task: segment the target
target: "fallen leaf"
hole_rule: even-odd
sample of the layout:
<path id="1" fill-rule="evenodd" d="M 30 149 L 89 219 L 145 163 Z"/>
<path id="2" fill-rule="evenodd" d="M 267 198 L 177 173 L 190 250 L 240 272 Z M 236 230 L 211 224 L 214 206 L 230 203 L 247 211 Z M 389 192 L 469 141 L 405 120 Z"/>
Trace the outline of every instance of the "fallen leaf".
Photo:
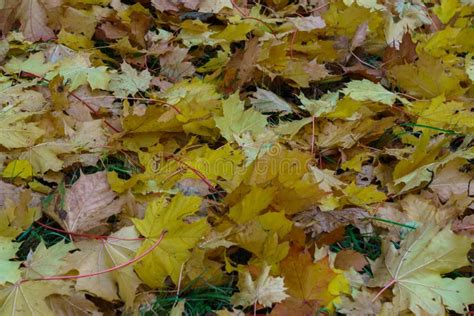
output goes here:
<path id="1" fill-rule="evenodd" d="M 255 187 L 237 204 L 232 207 L 229 211 L 229 217 L 237 223 L 242 224 L 249 221 L 253 219 L 263 210 L 268 207 L 275 193 L 275 190 L 269 189 L 262 189 L 258 187 Z"/>
<path id="2" fill-rule="evenodd" d="M 99 172 L 92 174 L 82 174 L 76 182 L 70 188 L 66 189 L 64 200 L 64 210 L 59 211 L 50 212 L 50 215 L 55 217 L 67 231 L 74 232 L 85 232 L 103 224 L 107 218 L 120 212 L 125 202 L 124 198 L 119 198 L 111 189 L 107 181 L 107 177 L 106 172 Z"/>
<path id="3" fill-rule="evenodd" d="M 66 272 L 76 270 L 81 274 L 89 274 L 99 272 L 125 263 L 132 260 L 140 245 L 140 241 L 132 238 L 138 238 L 138 234 L 132 225 L 121 229 L 115 233 L 111 234 L 111 238 L 107 240 L 85 240 L 74 243 L 79 250 L 74 252 L 66 257 L 66 263 L 61 269 Z M 75 285 L 76 290 L 92 293 L 106 300 L 112 301 L 121 298 L 125 303 L 127 307 L 131 307 L 135 297 L 135 293 L 138 287 L 141 283 L 134 271 L 133 266 L 127 266 L 117 270 L 87 278 L 78 279 Z M 126 240 L 114 239 L 114 237 L 119 238 L 127 238 L 133 240 Z"/>
<path id="4" fill-rule="evenodd" d="M 360 101 L 368 101 L 379 102 L 388 105 L 393 105 L 397 99 L 404 104 L 408 104 L 409 101 L 387 90 L 379 84 L 376 84 L 366 79 L 358 81 L 355 80 L 348 83 L 342 91 L 345 94 L 351 97 L 352 99 Z"/>
<path id="5" fill-rule="evenodd" d="M 38 123 L 28 123 L 24 121 L 35 113 L 21 113 L 11 106 L 1 108 L 0 113 L 0 145 L 1 145 L 7 148 L 18 148 L 32 146 L 38 138 L 39 138 L 44 134 L 44 130 L 38 127 Z"/>
<path id="6" fill-rule="evenodd" d="M 441 228 L 432 223 L 428 223 L 423 226 L 417 228 L 415 232 L 410 233 L 397 250 L 392 244 L 387 246 L 384 260 L 381 259 L 373 269 L 375 278 L 369 282 L 370 286 L 383 287 L 389 285 L 394 285 L 393 291 L 394 295 L 393 303 L 396 310 L 403 311 L 408 309 L 417 315 L 425 313 L 433 315 L 440 315 L 445 313 L 445 307 L 462 314 L 466 306 L 473 303 L 472 294 L 474 288 L 469 278 L 460 277 L 453 280 L 448 278 L 442 278 L 442 275 L 469 264 L 467 257 L 467 253 L 471 247 L 471 241 L 467 237 L 455 235 L 449 226 Z"/>
<path id="7" fill-rule="evenodd" d="M 303 227 L 317 234 L 324 232 L 330 232 L 339 227 L 344 226 L 350 223 L 357 225 L 360 224 L 363 219 L 370 215 L 363 209 L 359 208 L 348 208 L 348 209 L 329 211 L 327 212 L 316 209 L 311 210 L 299 213 L 293 219 L 297 227 Z"/>
<path id="8" fill-rule="evenodd" d="M 23 271 L 26 278 L 31 279 L 39 278 L 56 275 L 58 271 L 64 263 L 64 258 L 71 250 L 76 249 L 72 243 L 65 243 L 64 241 L 47 248 L 44 242 L 40 243 L 34 252 L 30 250 L 28 256 L 23 264 L 25 267 Z"/>
<path id="9" fill-rule="evenodd" d="M 332 192 L 334 188 L 335 189 L 340 191 L 345 184 L 345 183 L 341 181 L 337 178 L 334 175 L 334 171 L 326 169 L 320 169 L 315 166 L 310 166 L 310 169 L 314 178 L 314 179 L 317 184 L 323 191 L 328 192 Z"/>
<path id="10" fill-rule="evenodd" d="M 316 29 L 321 29 L 325 27 L 326 25 L 323 19 L 319 16 L 308 16 L 304 17 L 300 17 L 292 18 L 288 19 L 289 22 L 293 24 L 296 28 L 296 29 L 300 31 L 309 32 Z"/>
<path id="11" fill-rule="evenodd" d="M 53 312 L 44 300 L 49 296 L 54 294 L 65 295 L 71 294 L 70 283 L 62 281 L 29 281 L 22 283 L 16 283 L 0 289 L 0 314 L 5 315 L 24 315 L 28 316 L 43 315 L 52 315 Z"/>
<path id="12" fill-rule="evenodd" d="M 467 173 L 463 173 L 459 171 L 464 164 L 462 160 L 454 160 L 442 168 L 434 177 L 429 186 L 429 188 L 438 194 L 439 198 L 443 201 L 447 201 L 454 194 L 465 194 L 470 196 L 469 188 L 469 184 L 472 180 L 472 176 Z"/>
<path id="13" fill-rule="evenodd" d="M 173 282 L 178 283 L 181 267 L 191 255 L 190 251 L 204 235 L 208 229 L 205 219 L 201 219 L 191 223 L 186 223 L 183 219 L 187 216 L 194 214 L 199 209 L 201 202 L 201 198 L 194 196 L 185 197 L 181 194 L 177 194 L 169 203 L 164 196 L 148 204 L 144 219 L 132 219 L 138 231 L 147 238 L 142 244 L 137 253 L 138 255 L 146 250 L 154 244 L 164 230 L 168 231 L 165 237 L 152 253 L 147 256 L 135 266 L 135 270 L 142 280 L 148 285 L 152 287 L 158 287 L 163 285 L 167 276 L 170 276 Z"/>
<path id="14" fill-rule="evenodd" d="M 2 173 L 2 177 L 7 178 L 15 178 L 19 177 L 20 178 L 25 179 L 29 178 L 33 176 L 33 169 L 30 163 L 26 160 L 15 160 L 11 162 L 5 167 L 5 168 Z"/>
<path id="15" fill-rule="evenodd" d="M 20 21 L 21 25 L 20 29 L 28 40 L 34 41 L 45 40 L 43 41 L 49 40 L 55 37 L 53 30 L 48 26 L 48 20 L 47 11 L 48 9 L 45 5 L 42 0 L 21 0 L 19 5 L 16 11 L 17 17 Z"/>
<path id="16" fill-rule="evenodd" d="M 382 305 L 379 300 L 373 301 L 373 297 L 377 294 L 365 291 L 355 291 L 352 295 L 352 300 L 346 296 L 342 296 L 340 305 L 341 307 L 337 312 L 343 313 L 347 315 L 362 316 L 371 315 L 378 315 L 381 309 Z"/>
<path id="17" fill-rule="evenodd" d="M 289 297 L 282 302 L 277 304 L 273 307 L 270 315 L 275 316 L 297 315 L 306 316 L 311 316 L 315 315 L 320 308 L 319 304 L 315 301 L 307 301 L 296 299 L 292 297 Z"/>
<path id="18" fill-rule="evenodd" d="M 255 137 L 263 132 L 267 123 L 266 117 L 253 109 L 244 110 L 244 103 L 239 98 L 238 94 L 232 94 L 223 104 L 223 116 L 215 117 L 216 126 L 221 130 L 221 134 L 229 141 L 235 141 L 237 136 L 241 136 L 247 132 Z"/>
<path id="19" fill-rule="evenodd" d="M 273 277 L 269 275 L 270 267 L 266 265 L 256 280 L 253 280 L 251 274 L 247 271 L 240 275 L 238 284 L 239 292 L 233 295 L 232 300 L 233 305 L 250 306 L 258 303 L 266 307 L 271 307 L 273 303 L 277 303 L 282 301 L 289 296 L 285 293 L 286 289 L 284 285 L 284 279 L 280 277 Z"/>
<path id="20" fill-rule="evenodd" d="M 288 103 L 272 92 L 264 89 L 257 88 L 257 91 L 253 95 L 254 98 L 250 99 L 252 104 L 256 110 L 263 113 L 267 112 L 271 112 L 292 113 L 292 108 Z"/>
<path id="21" fill-rule="evenodd" d="M 133 95 L 139 91 L 144 91 L 149 87 L 152 77 L 146 69 L 139 73 L 127 63 L 122 63 L 121 67 L 122 73 L 113 77 L 110 82 L 109 88 L 116 93 L 117 96 L 122 97 L 126 97 L 129 95 Z"/>
<path id="22" fill-rule="evenodd" d="M 295 298 L 305 301 L 316 301 L 319 305 L 323 306 L 329 303 L 334 297 L 328 290 L 329 283 L 338 275 L 330 268 L 328 259 L 326 258 L 314 263 L 311 255 L 307 252 L 300 249 L 292 248 L 288 256 L 281 263 L 282 274 L 285 279 L 285 284 L 288 288 L 288 294 Z"/>
<path id="23" fill-rule="evenodd" d="M 21 277 L 21 273 L 19 269 L 21 262 L 9 261 L 14 257 L 21 244 L 12 242 L 9 238 L 3 237 L 0 236 L 0 268 L 2 272 L 0 276 L 0 286 L 4 286 L 7 282 L 12 283 L 16 283 Z"/>
<path id="24" fill-rule="evenodd" d="M 86 295 L 77 293 L 71 296 L 59 295 L 52 295 L 47 297 L 46 300 L 49 307 L 54 313 L 55 315 L 62 316 L 99 316 L 103 315 L 93 303 L 84 296 Z"/>
<path id="25" fill-rule="evenodd" d="M 337 253 L 334 263 L 335 268 L 343 270 L 350 270 L 350 268 L 354 268 L 357 271 L 362 271 L 364 267 L 368 264 L 368 262 L 364 255 L 360 253 L 350 249 L 344 249 Z"/>
<path id="26" fill-rule="evenodd" d="M 56 69 L 50 72 L 45 77 L 50 80 L 59 74 L 63 77 L 66 82 L 70 81 L 68 88 L 72 91 L 76 89 L 80 86 L 88 83 L 92 89 L 107 89 L 110 80 L 110 76 L 105 66 L 93 67 L 90 62 L 88 54 L 77 54 L 72 57 L 61 59 L 56 65 Z"/>

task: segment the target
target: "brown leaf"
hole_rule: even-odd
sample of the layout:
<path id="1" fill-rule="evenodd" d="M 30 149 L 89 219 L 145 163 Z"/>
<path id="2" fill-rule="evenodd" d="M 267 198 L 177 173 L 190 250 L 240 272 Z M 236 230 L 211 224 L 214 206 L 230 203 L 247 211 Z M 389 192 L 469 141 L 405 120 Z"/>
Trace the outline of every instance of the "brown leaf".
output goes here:
<path id="1" fill-rule="evenodd" d="M 318 64 L 315 58 L 314 60 L 310 61 L 304 69 L 309 75 L 309 80 L 312 81 L 317 81 L 329 76 L 329 71 L 325 68 L 324 64 Z"/>
<path id="2" fill-rule="evenodd" d="M 127 30 L 123 25 L 119 23 L 109 22 L 105 22 L 96 30 L 96 34 L 99 39 L 119 39 L 124 37 L 128 34 Z"/>
<path id="3" fill-rule="evenodd" d="M 270 315 L 275 316 L 300 315 L 298 316 L 311 316 L 315 315 L 317 310 L 320 308 L 319 304 L 315 301 L 310 301 L 302 300 L 290 297 L 281 303 L 276 304 L 272 311 Z"/>
<path id="4" fill-rule="evenodd" d="M 133 22 L 129 24 L 130 32 L 130 39 L 134 42 L 139 44 L 140 46 L 145 47 L 145 40 L 144 38 L 147 31 L 148 31 L 151 24 L 151 17 L 143 12 L 134 12 L 129 16 Z"/>
<path id="5" fill-rule="evenodd" d="M 383 63 L 387 68 L 391 68 L 392 66 L 406 63 L 410 63 L 414 62 L 417 56 L 416 49 L 417 45 L 413 42 L 409 33 L 405 33 L 402 39 L 402 41 L 398 50 L 395 47 L 389 46 L 386 47 L 383 57 Z"/>
<path id="6" fill-rule="evenodd" d="M 246 45 L 245 50 L 239 51 L 232 56 L 226 67 L 224 74 L 224 81 L 223 85 L 226 92 L 232 92 L 239 88 L 246 83 L 251 79 L 256 66 L 259 48 L 258 38 L 255 38 L 247 42 Z"/>
<path id="7" fill-rule="evenodd" d="M 318 238 L 316 242 L 317 246 L 320 247 L 327 245 L 330 245 L 339 241 L 343 239 L 345 235 L 345 226 L 341 226 L 330 232 L 326 233 L 322 233 Z"/>
<path id="8" fill-rule="evenodd" d="M 15 21 L 15 16 L 14 12 L 18 5 L 18 0 L 5 0 L 0 7 L 0 30 L 1 34 L 5 37 L 7 33 L 8 33 L 12 26 Z"/>
<path id="9" fill-rule="evenodd" d="M 281 273 L 284 277 L 285 285 L 288 289 L 287 292 L 294 298 L 306 301 L 316 301 L 322 305 L 328 304 L 334 297 L 328 290 L 329 283 L 336 277 L 336 273 L 331 270 L 327 257 L 314 263 L 312 256 L 308 252 L 293 246 L 286 258 L 281 263 Z"/>
<path id="10" fill-rule="evenodd" d="M 193 10 L 197 10 L 196 9 L 200 2 L 199 0 L 151 0 L 152 5 L 159 11 L 161 12 L 168 11 L 175 11 L 175 12 L 179 11 L 179 6 L 182 5 L 186 8 Z"/>
<path id="11" fill-rule="evenodd" d="M 365 290 L 361 292 L 354 292 L 353 297 L 353 301 L 346 296 L 342 296 L 342 301 L 341 305 L 342 309 L 338 310 L 338 311 L 347 315 L 360 316 L 374 315 L 378 315 L 380 311 L 381 307 L 380 300 L 373 301 L 373 297 L 374 298 L 376 294 Z"/>
<path id="12" fill-rule="evenodd" d="M 118 198 L 116 194 L 111 189 L 107 181 L 106 172 L 98 172 L 98 173 L 86 175 L 82 174 L 78 180 L 66 191 L 64 199 L 64 211 L 55 211 L 56 214 L 51 214 L 55 219 L 59 219 L 60 224 L 68 231 L 75 232 L 84 232 L 101 225 L 104 220 L 111 216 L 120 212 L 122 207 L 126 201 L 124 198 Z"/>
<path id="13" fill-rule="evenodd" d="M 195 72 L 195 68 L 192 63 L 186 60 L 188 56 L 188 49 L 176 47 L 172 47 L 164 56 L 160 57 L 161 72 L 169 79 L 173 82 L 179 81 L 186 77 L 191 76 Z"/>
<path id="14" fill-rule="evenodd" d="M 31 190 L 23 188 L 1 181 L 0 182 L 0 209 L 6 208 L 8 203 L 14 203 L 18 207 L 23 204 L 28 207 L 39 207 L 41 203 L 40 195 L 36 193 L 32 193 Z"/>
<path id="15" fill-rule="evenodd" d="M 90 301 L 86 299 L 85 295 L 81 293 L 76 293 L 71 296 L 57 295 L 52 295 L 46 298 L 46 301 L 50 309 L 54 311 L 55 315 L 62 316 L 99 316 L 104 314 L 99 312 L 97 307 Z"/>
<path id="16" fill-rule="evenodd" d="M 337 253 L 334 265 L 337 269 L 348 270 L 352 267 L 357 271 L 361 271 L 368 263 L 365 257 L 360 253 L 350 249 L 345 249 Z"/>
<path id="17" fill-rule="evenodd" d="M 383 77 L 384 73 L 381 69 L 376 69 L 370 68 L 367 66 L 357 61 L 355 65 L 347 67 L 343 67 L 345 74 L 352 74 L 357 75 L 357 76 L 362 78 L 366 78 L 372 81 L 378 81 Z"/>
<path id="18" fill-rule="evenodd" d="M 178 8 L 176 4 L 176 1 L 168 0 L 151 0 L 151 2 L 154 8 L 159 11 L 161 12 L 168 11 L 178 11 Z"/>
<path id="19" fill-rule="evenodd" d="M 364 224 L 360 221 L 370 215 L 362 208 L 350 208 L 325 212 L 317 208 L 316 209 L 305 211 L 296 215 L 293 219 L 297 227 L 305 227 L 305 229 L 310 231 L 314 234 L 319 234 L 323 232 L 329 232 L 341 226 L 345 226 L 349 224 L 361 225 Z"/>
<path id="20" fill-rule="evenodd" d="M 446 165 L 439 171 L 437 173 L 432 182 L 430 183 L 429 188 L 436 192 L 442 202 L 446 202 L 451 196 L 455 194 L 459 194 L 472 195 L 472 192 L 468 192 L 469 184 L 472 180 L 472 175 L 465 173 L 459 171 L 464 163 L 462 160 L 454 160 Z"/>
<path id="21" fill-rule="evenodd" d="M 351 43 L 351 50 L 353 50 L 356 48 L 361 46 L 364 42 L 367 36 L 368 28 L 368 23 L 367 21 L 361 24 L 360 24 L 355 33 Z"/>
<path id="22" fill-rule="evenodd" d="M 52 39 L 56 36 L 53 31 L 47 24 L 48 20 L 47 13 L 47 8 L 41 0 L 22 0 L 19 6 L 16 11 L 17 17 L 20 21 L 21 25 L 20 30 L 23 34 L 25 38 L 31 41 L 48 40 Z"/>
<path id="23" fill-rule="evenodd" d="M 474 237 L 474 215 L 465 216 L 462 220 L 458 219 L 453 222 L 452 227 L 453 231 L 459 234 L 462 234 L 468 236 Z"/>

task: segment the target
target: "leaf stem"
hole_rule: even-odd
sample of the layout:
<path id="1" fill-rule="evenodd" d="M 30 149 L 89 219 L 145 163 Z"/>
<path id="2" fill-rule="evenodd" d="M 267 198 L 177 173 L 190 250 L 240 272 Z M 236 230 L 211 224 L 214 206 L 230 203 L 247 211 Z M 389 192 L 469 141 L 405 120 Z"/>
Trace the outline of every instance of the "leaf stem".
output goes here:
<path id="1" fill-rule="evenodd" d="M 141 260 L 149 254 L 160 244 L 164 237 L 167 232 L 165 229 L 161 234 L 159 238 L 153 245 L 140 255 L 130 260 L 123 263 L 104 270 L 98 271 L 92 273 L 75 275 L 52 276 L 42 277 L 43 278 L 27 279 L 21 280 L 20 283 L 24 283 L 30 281 L 41 281 L 62 280 L 79 279 L 92 277 L 118 270 L 125 267 L 133 264 Z"/>
<path id="2" fill-rule="evenodd" d="M 376 295 L 372 300 L 372 303 L 376 301 L 381 294 L 390 287 L 398 281 L 395 279 L 391 279 Z"/>

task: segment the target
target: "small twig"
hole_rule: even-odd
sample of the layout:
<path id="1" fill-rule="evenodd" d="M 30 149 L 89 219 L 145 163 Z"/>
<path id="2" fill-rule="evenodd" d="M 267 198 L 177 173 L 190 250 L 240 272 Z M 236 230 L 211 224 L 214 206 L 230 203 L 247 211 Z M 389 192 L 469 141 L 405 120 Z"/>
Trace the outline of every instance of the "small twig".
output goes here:
<path id="1" fill-rule="evenodd" d="M 357 59 L 361 64 L 365 65 L 370 68 L 377 70 L 378 70 L 378 68 L 362 60 L 351 50 L 350 51 L 351 55 Z"/>
<path id="2" fill-rule="evenodd" d="M 296 37 L 298 31 L 299 30 L 295 29 L 292 34 L 292 37 L 290 43 L 290 58 L 293 59 L 293 48 Z"/>
<path id="3" fill-rule="evenodd" d="M 184 268 L 185 262 L 183 262 L 181 266 L 180 271 L 179 278 L 177 286 L 177 295 L 176 293 L 177 299 L 180 293 L 182 277 L 182 275 Z"/>

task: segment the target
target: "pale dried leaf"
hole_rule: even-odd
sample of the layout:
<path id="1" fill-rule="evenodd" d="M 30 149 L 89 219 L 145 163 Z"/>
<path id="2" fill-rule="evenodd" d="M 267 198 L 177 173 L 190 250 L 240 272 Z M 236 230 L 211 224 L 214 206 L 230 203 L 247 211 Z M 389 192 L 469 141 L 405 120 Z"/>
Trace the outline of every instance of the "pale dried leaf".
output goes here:
<path id="1" fill-rule="evenodd" d="M 98 172 L 98 173 L 86 175 L 82 174 L 78 180 L 66 191 L 64 204 L 65 212 L 64 218 L 62 224 L 68 231 L 75 232 L 84 232 L 101 225 L 104 220 L 111 216 L 119 213 L 125 202 L 124 198 L 118 198 L 116 194 L 111 189 L 108 183 L 106 172 Z"/>
<path id="2" fill-rule="evenodd" d="M 46 41 L 56 37 L 53 31 L 48 25 L 47 9 L 44 4 L 41 0 L 21 0 L 21 3 L 17 10 L 17 17 L 20 21 L 21 25 L 20 29 L 27 40 L 36 41 L 42 40 Z"/>
<path id="3" fill-rule="evenodd" d="M 473 178 L 471 174 L 465 173 L 459 171 L 464 164 L 462 160 L 456 160 L 449 163 L 440 170 L 436 175 L 428 187 L 438 194 L 439 198 L 443 201 L 447 201 L 452 195 L 457 194 L 464 194 L 469 195 L 468 188 L 469 190 L 469 184 Z"/>
<path id="4" fill-rule="evenodd" d="M 284 285 L 284 279 L 280 277 L 275 277 L 269 276 L 270 266 L 266 266 L 258 278 L 254 281 L 248 271 L 245 271 L 243 275 L 240 276 L 238 285 L 240 292 L 235 294 L 232 298 L 233 305 L 250 306 L 256 304 L 256 303 L 261 304 L 265 307 L 270 307 L 273 303 L 277 303 L 282 301 L 289 296 L 285 293 L 286 289 Z"/>
<path id="5" fill-rule="evenodd" d="M 100 316 L 104 314 L 98 311 L 98 307 L 94 305 L 91 301 L 86 299 L 85 294 L 81 293 L 76 293 L 71 296 L 57 295 L 52 295 L 46 298 L 47 303 L 50 309 L 58 316 Z"/>

